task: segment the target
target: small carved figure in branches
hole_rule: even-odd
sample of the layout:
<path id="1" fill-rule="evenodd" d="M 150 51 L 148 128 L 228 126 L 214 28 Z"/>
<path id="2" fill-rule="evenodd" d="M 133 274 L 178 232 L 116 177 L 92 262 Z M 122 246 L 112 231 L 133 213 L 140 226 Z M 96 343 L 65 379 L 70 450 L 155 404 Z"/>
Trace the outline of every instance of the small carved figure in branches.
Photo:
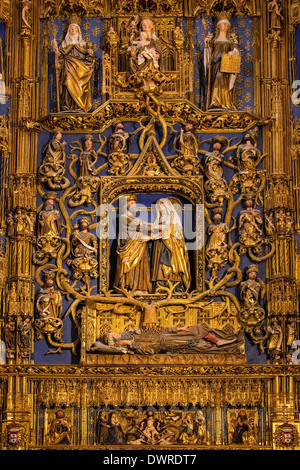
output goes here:
<path id="1" fill-rule="evenodd" d="M 75 259 L 69 262 L 73 269 L 74 270 L 73 275 L 75 279 L 79 279 L 83 277 L 86 279 L 90 277 L 98 277 L 97 267 L 99 262 L 95 259 L 98 245 L 96 236 L 90 232 L 89 225 L 89 219 L 86 217 L 82 217 L 78 223 L 78 227 L 73 234 L 71 239 L 72 253 Z"/>
<path id="2" fill-rule="evenodd" d="M 128 144 L 129 134 L 125 130 L 124 124 L 120 121 L 115 123 L 114 131 L 109 140 L 109 152 L 108 161 L 110 168 L 108 172 L 117 176 L 125 174 L 129 170 L 131 166 L 129 161 L 128 148 Z"/>
<path id="3" fill-rule="evenodd" d="M 36 304 L 36 309 L 38 318 L 44 319 L 50 317 L 54 319 L 57 319 L 61 317 L 62 309 L 62 297 L 60 292 L 57 288 L 55 282 L 55 274 L 53 270 L 48 272 L 44 272 L 44 285 L 40 290 L 37 295 Z"/>
<path id="4" fill-rule="evenodd" d="M 277 319 L 274 319 L 271 324 L 267 328 L 270 335 L 268 343 L 268 351 L 270 355 L 273 360 L 277 361 L 281 358 L 282 352 L 283 333 L 282 328 L 280 322 L 279 323 Z"/>
<path id="5" fill-rule="evenodd" d="M 213 215 L 213 223 L 208 227 L 208 231 L 209 239 L 206 248 L 206 258 L 208 262 L 207 269 L 212 269 L 215 275 L 220 268 L 225 266 L 228 260 L 228 253 L 227 236 L 229 229 L 226 223 L 222 222 L 223 210 L 220 208 L 215 208 Z"/>
<path id="6" fill-rule="evenodd" d="M 205 165 L 205 175 L 207 179 L 204 186 L 206 191 L 207 191 L 212 202 L 218 201 L 222 205 L 224 198 L 228 200 L 228 186 L 226 181 L 223 176 L 223 172 L 224 156 L 221 152 L 223 142 L 222 138 L 217 137 L 212 140 L 212 150 L 206 153 L 204 165 Z"/>
<path id="7" fill-rule="evenodd" d="M 84 147 L 82 151 L 79 156 L 79 161 L 80 167 L 79 176 L 97 176 L 97 173 L 95 169 L 95 165 L 98 157 L 96 152 L 93 146 L 93 135 L 86 135 L 84 138 Z"/>
<path id="8" fill-rule="evenodd" d="M 247 279 L 240 284 L 240 291 L 241 305 L 240 318 L 246 327 L 250 328 L 260 324 L 265 316 L 265 311 L 261 308 L 260 304 L 260 300 L 264 297 L 265 293 L 265 286 L 262 280 L 258 278 L 258 269 L 257 265 L 250 265 L 247 269 L 246 273 Z"/>
<path id="9" fill-rule="evenodd" d="M 246 248 L 251 247 L 259 247 L 262 241 L 262 231 L 263 217 L 260 211 L 254 208 L 253 199 L 246 199 L 245 204 L 246 208 L 240 212 L 239 219 L 239 239 L 241 244 Z"/>
<path id="10" fill-rule="evenodd" d="M 194 122 L 187 122 L 185 126 L 180 130 L 179 134 L 175 137 L 173 145 L 174 149 L 178 152 L 178 156 L 174 160 L 171 165 L 184 174 L 191 175 L 195 174 L 199 174 L 199 166 L 200 162 L 198 156 L 199 147 L 197 139 L 194 134 Z"/>

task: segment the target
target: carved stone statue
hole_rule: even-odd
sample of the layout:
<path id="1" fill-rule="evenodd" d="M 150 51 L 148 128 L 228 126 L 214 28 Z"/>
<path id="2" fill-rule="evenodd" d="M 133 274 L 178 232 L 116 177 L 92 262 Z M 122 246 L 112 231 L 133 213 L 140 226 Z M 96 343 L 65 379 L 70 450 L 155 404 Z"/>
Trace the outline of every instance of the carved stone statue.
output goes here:
<path id="1" fill-rule="evenodd" d="M 199 174 L 199 166 L 200 162 L 198 156 L 198 142 L 194 134 L 194 125 L 192 122 L 188 122 L 181 130 L 179 134 L 175 137 L 173 145 L 174 149 L 178 152 L 178 156 L 174 160 L 171 165 L 184 174 L 192 175 L 193 174 Z"/>
<path id="2" fill-rule="evenodd" d="M 218 201 L 222 205 L 224 198 L 228 200 L 228 186 L 226 181 L 223 176 L 223 172 L 224 156 L 221 152 L 222 144 L 222 140 L 216 137 L 217 138 L 212 139 L 212 150 L 206 153 L 205 158 L 204 167 L 205 165 L 205 175 L 207 179 L 204 186 L 212 202 Z"/>
<path id="3" fill-rule="evenodd" d="M 254 247 L 260 244 L 262 240 L 262 231 L 263 217 L 261 213 L 258 209 L 253 209 L 253 204 L 254 204 L 252 199 L 246 199 L 245 204 L 246 208 L 240 212 L 239 219 L 239 239 L 241 244 L 246 247 Z"/>
<path id="4" fill-rule="evenodd" d="M 55 39 L 52 44 L 56 57 L 56 70 L 59 75 L 59 85 L 60 111 L 71 111 L 75 112 L 81 111 L 88 112 L 92 106 L 91 97 L 91 79 L 95 65 L 94 52 L 90 43 L 86 43 L 82 37 L 79 18 L 71 17 L 69 23 L 67 33 L 59 48 Z"/>
<path id="5" fill-rule="evenodd" d="M 7 359 L 11 359 L 15 357 L 16 347 L 16 319 L 14 315 L 9 315 L 6 322 L 5 327 L 4 334 L 4 338 L 6 349 L 6 357 Z"/>
<path id="6" fill-rule="evenodd" d="M 204 65 L 207 82 L 207 109 L 211 109 L 215 108 L 222 109 L 235 110 L 236 108 L 234 101 L 234 88 L 237 76 L 239 72 L 240 66 L 239 60 L 240 56 L 237 46 L 237 42 L 231 33 L 231 27 L 229 19 L 225 16 L 221 16 L 217 24 L 214 38 L 208 37 L 205 39 L 204 58 Z M 227 62 L 225 65 L 225 59 Z"/>
<path id="7" fill-rule="evenodd" d="M 68 263 L 73 267 L 73 276 L 77 279 L 88 276 L 89 277 L 98 277 L 98 270 L 97 272 L 98 263 L 95 258 L 97 253 L 98 244 L 96 236 L 90 232 L 89 225 L 89 221 L 87 217 L 82 217 L 78 223 L 78 227 L 73 234 L 71 240 L 72 252 L 74 259 Z"/>

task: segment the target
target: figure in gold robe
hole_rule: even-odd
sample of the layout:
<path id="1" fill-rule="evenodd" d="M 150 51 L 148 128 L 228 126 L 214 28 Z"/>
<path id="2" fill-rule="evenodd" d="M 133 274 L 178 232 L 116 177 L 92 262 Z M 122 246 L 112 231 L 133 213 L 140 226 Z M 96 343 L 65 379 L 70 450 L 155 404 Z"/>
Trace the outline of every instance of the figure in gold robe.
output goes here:
<path id="1" fill-rule="evenodd" d="M 239 54 L 236 44 L 230 33 L 230 21 L 226 18 L 220 18 L 217 24 L 214 40 L 209 37 L 205 40 L 204 59 L 204 66 L 208 85 L 207 96 L 207 109 L 220 108 L 222 109 L 235 110 L 236 108 L 234 101 L 234 87 L 237 77 L 237 73 L 221 71 L 222 58 L 226 53 L 229 59 Z"/>
<path id="2" fill-rule="evenodd" d="M 147 243 L 150 239 L 149 233 L 150 225 L 140 218 L 135 216 L 137 209 L 137 201 L 136 196 L 132 195 L 126 197 L 126 210 L 121 210 L 120 221 L 120 231 L 118 239 L 117 255 L 118 255 L 116 275 L 115 278 L 115 287 L 138 293 L 147 293 L 151 292 L 150 274 L 148 255 Z"/>
<path id="3" fill-rule="evenodd" d="M 181 221 L 175 207 L 169 198 L 161 198 L 156 202 L 157 217 L 154 222 L 154 226 L 161 226 L 162 230 L 161 238 L 154 241 L 151 271 L 151 281 L 154 283 L 168 281 L 174 283 L 178 282 L 178 289 L 182 291 L 188 291 L 191 281 L 190 267 L 187 249 L 185 243 Z"/>
<path id="4" fill-rule="evenodd" d="M 92 76 L 95 64 L 95 60 L 93 56 L 93 51 L 90 45 L 83 40 L 81 30 L 77 20 L 73 22 L 71 19 L 66 36 L 62 43 L 60 49 L 55 41 L 53 43 L 53 49 L 56 55 L 56 64 L 57 74 L 59 68 L 60 74 L 59 81 L 60 107 L 62 111 L 81 111 L 88 112 L 92 106 L 91 95 L 91 85 L 90 81 Z"/>

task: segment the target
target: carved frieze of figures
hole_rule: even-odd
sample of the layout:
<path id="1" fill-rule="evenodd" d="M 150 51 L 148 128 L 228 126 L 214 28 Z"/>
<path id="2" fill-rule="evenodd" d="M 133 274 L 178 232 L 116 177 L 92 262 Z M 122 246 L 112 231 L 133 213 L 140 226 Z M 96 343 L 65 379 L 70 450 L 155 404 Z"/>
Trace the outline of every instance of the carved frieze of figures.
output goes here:
<path id="1" fill-rule="evenodd" d="M 44 155 L 42 164 L 39 169 L 39 181 L 42 183 L 47 183 L 51 189 L 59 188 L 64 181 L 65 169 L 66 156 L 65 152 L 66 142 L 62 140 L 63 136 L 60 130 L 56 130 L 51 141 L 47 145 L 44 151 Z"/>
<path id="2" fill-rule="evenodd" d="M 207 109 L 220 109 L 235 110 L 236 106 L 234 98 L 234 89 L 237 77 L 240 71 L 240 53 L 237 44 L 237 40 L 231 32 L 231 26 L 228 14 L 221 13 L 219 18 L 214 36 L 210 34 L 205 38 L 204 61 L 205 72 L 207 80 Z"/>
<path id="3" fill-rule="evenodd" d="M 195 411 L 191 411 L 169 410 L 157 412 L 150 410 L 143 412 L 135 410 L 114 411 L 116 410 L 107 411 L 102 409 L 97 414 L 95 438 L 96 444 L 100 445 L 115 444 L 128 444 L 137 446 L 144 445 L 158 445 L 156 446 L 183 444 L 206 444 L 209 438 L 207 420 L 203 411 L 199 409 Z"/>
<path id="4" fill-rule="evenodd" d="M 35 264 L 43 264 L 52 258 L 56 258 L 57 254 L 62 242 L 61 239 L 62 223 L 59 212 L 56 208 L 55 202 L 57 194 L 53 192 L 48 192 L 45 196 L 45 201 L 42 208 L 37 217 L 37 230 L 36 251 L 33 257 Z"/>
<path id="5" fill-rule="evenodd" d="M 198 354 L 202 352 L 218 353 L 221 352 L 232 352 L 239 353 L 241 350 L 241 332 L 231 333 L 218 329 L 210 328 L 203 324 L 198 324 L 179 327 L 163 327 L 154 332 L 142 330 L 136 327 L 129 331 L 119 332 L 113 332 L 109 331 L 102 340 L 98 340 L 91 346 L 90 353 L 107 354 L 111 353 L 120 354 L 133 354 L 148 355 L 172 353 L 181 354 Z"/>
<path id="6" fill-rule="evenodd" d="M 82 36 L 81 27 L 81 19 L 77 16 L 72 15 L 69 19 L 69 23 L 67 33 L 59 48 L 56 39 L 53 39 L 52 44 L 53 50 L 55 54 L 55 63 L 58 91 L 58 111 L 73 112 L 87 112 L 92 108 L 91 93 L 91 80 L 95 65 L 94 51 L 91 43 L 85 41 Z"/>

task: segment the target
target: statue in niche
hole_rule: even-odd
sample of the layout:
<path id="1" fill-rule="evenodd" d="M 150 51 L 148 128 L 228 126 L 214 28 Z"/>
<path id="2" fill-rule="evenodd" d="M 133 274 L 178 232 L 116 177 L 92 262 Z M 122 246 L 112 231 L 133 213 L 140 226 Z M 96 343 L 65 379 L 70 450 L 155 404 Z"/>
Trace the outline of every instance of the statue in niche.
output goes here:
<path id="1" fill-rule="evenodd" d="M 222 147 L 223 143 L 223 139 L 219 137 L 212 138 L 212 150 L 206 153 L 204 163 L 205 175 L 207 179 L 205 183 L 204 187 L 210 198 L 212 202 L 218 201 L 222 205 L 224 199 L 228 199 L 228 186 L 226 181 L 223 176 L 224 155 L 221 152 Z"/>
<path id="2" fill-rule="evenodd" d="M 146 18 L 141 21 L 138 36 L 135 36 L 135 27 L 131 30 L 127 51 L 129 54 L 129 75 L 125 84 L 124 78 L 120 76 L 116 77 L 116 82 L 122 87 L 130 87 L 136 92 L 138 96 L 145 96 L 146 106 L 150 109 L 150 102 L 154 102 L 155 106 L 160 106 L 155 96 L 161 93 L 163 85 L 172 81 L 176 78 L 175 75 L 165 75 L 162 70 L 162 49 L 161 42 L 155 32 L 154 22 L 150 18 Z M 132 23 L 136 23 L 135 19 Z M 152 114 L 155 111 L 151 110 Z"/>
<path id="3" fill-rule="evenodd" d="M 104 410 L 100 410 L 98 414 L 97 420 L 96 423 L 96 444 L 103 444 L 107 443 L 109 429 L 107 412 Z"/>
<path id="4" fill-rule="evenodd" d="M 49 432 L 46 437 L 47 443 L 54 445 L 70 445 L 72 442 L 72 429 L 65 417 L 65 413 L 62 409 L 55 412 L 55 418 L 51 422 Z"/>
<path id="5" fill-rule="evenodd" d="M 56 40 L 52 40 L 53 49 L 56 56 L 56 72 L 59 76 L 59 111 L 78 112 L 87 112 L 92 108 L 91 93 L 91 80 L 95 65 L 94 53 L 91 43 L 87 43 L 83 40 L 80 26 L 81 20 L 77 17 L 71 17 L 66 36 L 59 48 Z"/>
<path id="6" fill-rule="evenodd" d="M 51 236 L 56 237 L 60 236 L 61 230 L 62 230 L 62 226 L 59 211 L 55 207 L 55 201 L 57 194 L 53 192 L 48 192 L 45 196 L 45 201 L 43 207 L 38 216 L 38 236 Z"/>
<path id="7" fill-rule="evenodd" d="M 174 160 L 171 165 L 184 174 L 190 175 L 199 174 L 199 166 L 200 162 L 198 156 L 198 148 L 199 148 L 197 139 L 194 134 L 194 122 L 187 122 L 185 126 L 181 130 L 174 140 L 173 147 L 178 152 L 178 156 Z"/>
<path id="8" fill-rule="evenodd" d="M 269 333 L 268 347 L 268 351 L 272 359 L 279 360 L 281 356 L 282 352 L 283 334 L 282 328 L 280 322 L 279 323 L 277 319 L 274 319 L 271 324 L 271 325 L 268 326 L 267 330 Z"/>
<path id="9" fill-rule="evenodd" d="M 57 194 L 53 192 L 48 192 L 45 196 L 45 201 L 42 208 L 37 217 L 37 239 L 36 243 L 37 249 L 33 257 L 35 264 L 43 264 L 47 259 L 56 258 L 58 250 L 61 245 L 61 238 L 62 224 L 59 211 L 55 208 L 55 199 L 57 198 Z"/>
<path id="10" fill-rule="evenodd" d="M 4 339 L 6 350 L 6 358 L 8 359 L 12 359 L 15 357 L 16 345 L 16 319 L 15 315 L 8 315 L 4 331 Z"/>
<path id="11" fill-rule="evenodd" d="M 254 325 L 259 324 L 264 317 L 265 313 L 264 309 L 260 307 L 260 300 L 264 297 L 265 291 L 265 286 L 262 280 L 258 278 L 258 267 L 255 265 L 250 265 L 246 271 L 246 280 L 240 283 L 240 292 L 241 306 L 240 317 L 243 322 L 248 325 Z"/>
<path id="12" fill-rule="evenodd" d="M 18 206 L 17 205 L 15 211 L 9 211 L 6 218 L 7 234 L 8 237 L 15 237 L 18 239 L 23 237 L 27 235 L 33 235 L 34 231 L 35 221 L 35 215 L 33 210 L 28 212 L 24 209 Z"/>
<path id="13" fill-rule="evenodd" d="M 239 240 L 242 245 L 247 248 L 250 247 L 256 247 L 260 245 L 262 241 L 262 233 L 263 217 L 260 211 L 252 206 L 254 205 L 253 199 L 248 198 L 245 202 L 246 208 L 240 212 L 239 219 Z"/>
<path id="14" fill-rule="evenodd" d="M 278 30 L 281 31 L 284 18 L 282 14 L 282 8 L 281 1 L 279 0 L 270 0 L 268 4 L 268 10 L 270 14 L 270 28 L 274 30 Z"/>
<path id="15" fill-rule="evenodd" d="M 28 358 L 31 352 L 32 327 L 31 322 L 31 317 L 29 316 L 23 315 L 21 320 L 18 325 L 18 343 L 19 347 L 20 355 L 23 358 Z"/>
<path id="16" fill-rule="evenodd" d="M 216 208 L 213 212 L 213 223 L 209 225 L 208 229 L 208 233 L 209 237 L 206 248 L 206 258 L 208 263 L 207 265 L 208 269 L 212 269 L 215 273 L 221 268 L 225 266 L 228 260 L 228 253 L 227 236 L 229 229 L 226 223 L 222 222 L 223 211 L 222 208 Z"/>
<path id="17" fill-rule="evenodd" d="M 276 231 L 275 223 L 274 212 L 272 209 L 269 213 L 265 213 L 265 229 L 267 236 L 271 237 L 275 235 Z"/>
<path id="18" fill-rule="evenodd" d="M 234 100 L 234 87 L 236 82 L 237 76 L 240 71 L 240 54 L 237 45 L 237 41 L 231 33 L 231 27 L 230 22 L 226 14 L 221 13 L 216 28 L 215 34 L 213 40 L 210 34 L 205 40 L 204 55 L 204 65 L 207 82 L 207 109 L 219 109 L 236 110 L 236 106 Z"/>
<path id="19" fill-rule="evenodd" d="M 73 275 L 75 279 L 91 277 L 95 278 L 99 276 L 97 271 L 98 263 L 95 258 L 97 253 L 98 244 L 96 236 L 90 232 L 89 223 L 89 219 L 86 217 L 81 217 L 71 239 L 72 252 L 74 259 L 68 261 L 68 264 L 72 266 L 73 270 Z"/>
<path id="20" fill-rule="evenodd" d="M 156 218 L 154 221 L 154 227 L 161 227 L 161 237 L 159 234 L 154 242 L 152 255 L 151 270 L 151 280 L 155 286 L 161 285 L 169 281 L 172 283 L 178 283 L 174 290 L 178 292 L 185 292 L 189 290 L 191 279 L 190 266 L 187 249 L 185 243 L 182 225 L 181 221 L 176 209 L 176 202 L 174 205 L 171 198 L 162 198 L 157 201 L 155 206 L 156 210 Z"/>
<path id="21" fill-rule="evenodd" d="M 233 424 L 233 430 L 230 432 L 231 442 L 235 444 L 244 444 L 246 439 L 246 435 L 247 435 L 250 429 L 246 412 L 245 410 L 240 410 L 238 414 L 236 419 Z"/>
<path id="22" fill-rule="evenodd" d="M 161 49 L 161 44 L 155 32 L 155 27 L 153 22 L 150 18 L 146 18 L 141 21 L 141 30 L 138 37 L 134 38 L 131 34 L 130 44 L 128 50 L 130 53 L 130 71 L 135 74 L 135 72 L 155 69 L 160 69 Z"/>
<path id="23" fill-rule="evenodd" d="M 257 136 L 257 127 L 256 129 L 247 132 L 243 139 L 243 143 L 238 146 L 236 158 L 237 156 L 238 169 L 239 171 L 238 176 L 241 192 L 246 198 L 251 196 L 255 197 L 261 187 L 264 176 L 262 175 L 262 171 L 257 169 L 262 160 L 267 155 L 261 155 L 261 153 L 254 143 Z"/>
<path id="24" fill-rule="evenodd" d="M 125 130 L 124 124 L 120 121 L 115 123 L 114 131 L 109 140 L 109 152 L 108 161 L 110 168 L 109 173 L 117 176 L 125 174 L 131 167 L 129 160 L 128 149 L 128 144 L 129 134 Z"/>
<path id="25" fill-rule="evenodd" d="M 65 150 L 66 142 L 62 140 L 62 133 L 59 129 L 55 131 L 52 139 L 46 147 L 44 151 L 44 155 L 42 164 L 39 169 L 39 179 L 41 183 L 47 182 L 51 184 L 57 184 L 61 183 L 65 173 L 65 163 L 66 159 Z"/>

